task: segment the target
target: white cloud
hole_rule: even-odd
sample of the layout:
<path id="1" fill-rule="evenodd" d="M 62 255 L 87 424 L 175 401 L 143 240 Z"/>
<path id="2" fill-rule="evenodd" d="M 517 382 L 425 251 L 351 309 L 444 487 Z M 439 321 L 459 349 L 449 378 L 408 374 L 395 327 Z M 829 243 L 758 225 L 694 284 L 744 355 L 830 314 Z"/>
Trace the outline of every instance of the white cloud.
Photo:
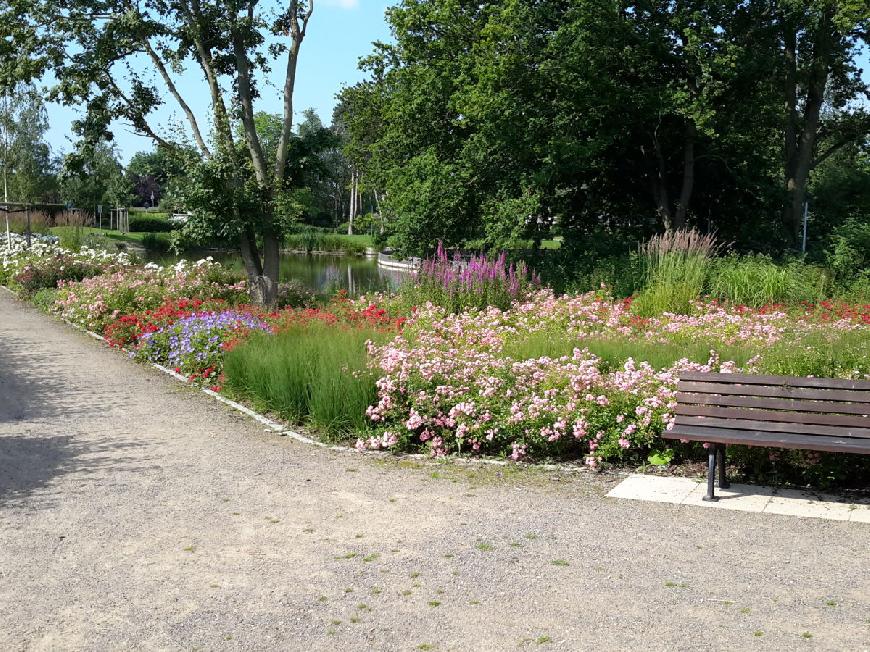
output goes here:
<path id="1" fill-rule="evenodd" d="M 344 9 L 353 9 L 359 6 L 359 0 L 323 0 L 323 4 L 327 6 L 331 6 L 338 7 Z"/>

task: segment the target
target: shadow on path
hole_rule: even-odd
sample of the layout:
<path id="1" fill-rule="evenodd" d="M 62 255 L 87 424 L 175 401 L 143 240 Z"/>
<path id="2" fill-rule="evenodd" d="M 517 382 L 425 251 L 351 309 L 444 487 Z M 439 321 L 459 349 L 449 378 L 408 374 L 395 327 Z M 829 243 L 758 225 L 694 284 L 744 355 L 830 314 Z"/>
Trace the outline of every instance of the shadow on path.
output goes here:
<path id="1" fill-rule="evenodd" d="M 28 507 L 46 506 L 52 503 L 55 495 L 50 489 L 51 482 L 62 475 L 74 475 L 75 481 L 81 483 L 117 481 L 120 474 L 135 471 L 146 471 L 157 469 L 157 465 L 149 464 L 150 457 L 145 454 L 148 443 L 112 438 L 85 439 L 66 435 L 34 436 L 0 435 L 0 506 L 19 501 L 38 492 L 44 500 L 39 505 L 29 502 Z M 65 484 L 64 494 L 69 495 L 70 484 Z"/>
<path id="2" fill-rule="evenodd" d="M 126 400 L 122 392 L 88 391 L 80 386 L 80 378 L 70 378 L 68 365 L 83 354 L 66 358 L 54 351 L 34 348 L 32 340 L 17 337 L 6 331 L 0 337 L 0 424 L 4 424 L 58 417 L 74 418 L 81 415 L 98 416 L 104 411 L 107 404 Z"/>

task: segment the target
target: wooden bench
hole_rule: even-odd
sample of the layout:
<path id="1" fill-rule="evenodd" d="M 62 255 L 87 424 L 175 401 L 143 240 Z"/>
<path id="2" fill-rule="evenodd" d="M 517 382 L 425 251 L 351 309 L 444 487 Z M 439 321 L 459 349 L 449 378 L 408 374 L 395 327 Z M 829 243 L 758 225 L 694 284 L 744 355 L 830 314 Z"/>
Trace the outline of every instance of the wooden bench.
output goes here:
<path id="1" fill-rule="evenodd" d="M 718 463 L 720 489 L 729 487 L 725 472 L 725 453 L 727 444 L 812 450 L 816 451 L 870 454 L 870 382 L 815 378 L 693 372 L 680 374 L 677 390 L 674 427 L 663 433 L 663 438 L 698 441 L 708 443 L 707 501 L 715 501 L 714 482 Z"/>

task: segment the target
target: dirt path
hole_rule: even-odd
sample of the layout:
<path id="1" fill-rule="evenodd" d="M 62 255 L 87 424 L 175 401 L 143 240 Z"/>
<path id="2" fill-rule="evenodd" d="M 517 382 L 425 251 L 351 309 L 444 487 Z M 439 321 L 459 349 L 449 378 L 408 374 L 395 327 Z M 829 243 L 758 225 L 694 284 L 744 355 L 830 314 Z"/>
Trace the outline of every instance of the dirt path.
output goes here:
<path id="1" fill-rule="evenodd" d="M 870 649 L 870 525 L 613 500 L 602 497 L 616 478 L 396 462 L 319 450 L 264 432 L 261 426 L 41 314 L 0 292 L 0 649 L 545 650 Z"/>

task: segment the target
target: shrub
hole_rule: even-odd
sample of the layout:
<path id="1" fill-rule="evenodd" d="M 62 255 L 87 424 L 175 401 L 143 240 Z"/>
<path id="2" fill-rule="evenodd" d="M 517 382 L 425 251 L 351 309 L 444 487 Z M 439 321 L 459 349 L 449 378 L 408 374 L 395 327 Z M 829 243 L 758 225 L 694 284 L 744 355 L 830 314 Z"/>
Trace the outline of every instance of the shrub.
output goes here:
<path id="1" fill-rule="evenodd" d="M 277 304 L 279 308 L 291 307 L 295 308 L 300 307 L 311 307 L 316 303 L 317 297 L 314 292 L 309 289 L 299 281 L 293 280 L 279 283 L 277 297 Z"/>
<path id="2" fill-rule="evenodd" d="M 855 218 L 851 218 L 836 228 L 831 236 L 830 243 L 825 252 L 825 257 L 837 280 L 844 284 L 852 281 L 870 267 L 870 221 Z"/>
<path id="3" fill-rule="evenodd" d="M 690 309 L 692 302 L 698 299 L 703 291 L 710 259 L 717 249 L 715 238 L 692 229 L 672 231 L 652 237 L 641 249 L 641 255 L 644 263 L 646 284 L 632 306 L 637 314 L 648 316 L 669 312 L 686 314 Z"/>
<path id="4" fill-rule="evenodd" d="M 173 226 L 168 220 L 154 216 L 131 216 L 129 219 L 129 228 L 130 232 L 160 232 L 167 233 L 173 231 Z"/>
<path id="5" fill-rule="evenodd" d="M 56 289 L 60 281 L 78 281 L 101 274 L 106 270 L 105 265 L 93 260 L 78 259 L 71 255 L 59 255 L 37 261 L 28 265 L 14 277 L 13 281 L 22 291 L 25 296 L 29 296 L 43 289 Z"/>
<path id="6" fill-rule="evenodd" d="M 163 254 L 168 253 L 172 245 L 172 241 L 168 235 L 163 233 L 159 233 L 149 232 L 144 235 L 141 241 L 146 250 L 152 253 Z"/>

